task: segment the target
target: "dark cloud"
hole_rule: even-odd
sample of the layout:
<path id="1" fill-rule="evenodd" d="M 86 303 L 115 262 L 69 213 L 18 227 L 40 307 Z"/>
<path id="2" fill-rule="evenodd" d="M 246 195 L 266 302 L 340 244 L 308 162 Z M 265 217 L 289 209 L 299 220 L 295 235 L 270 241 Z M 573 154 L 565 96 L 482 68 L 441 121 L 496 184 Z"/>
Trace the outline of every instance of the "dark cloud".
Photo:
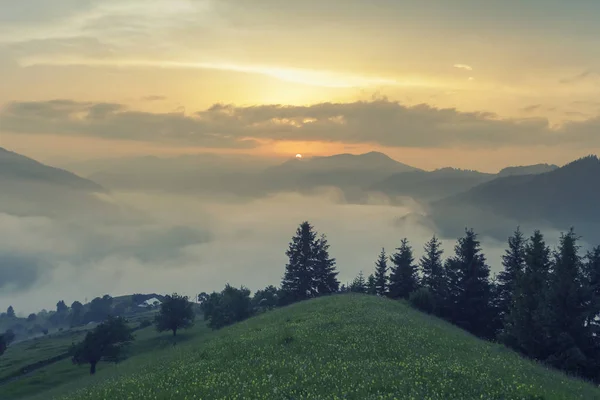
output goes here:
<path id="1" fill-rule="evenodd" d="M 255 146 L 256 142 L 236 136 L 217 126 L 211 125 L 196 117 L 177 112 L 165 113 L 152 113 L 128 110 L 124 105 L 112 103 L 79 102 L 71 100 L 58 99 L 49 101 L 33 102 L 16 102 L 10 103 L 0 110 L 0 124 L 5 131 L 28 134 L 56 134 L 74 136 L 85 136 L 154 142 L 166 142 L 197 145 L 214 148 L 247 148 Z"/>
<path id="2" fill-rule="evenodd" d="M 29 254 L 22 254 L 14 252 L 8 252 L 4 253 L 0 251 L 0 290 L 21 291 L 29 288 L 38 282 L 48 270 L 48 263 L 40 258 Z"/>
<path id="3" fill-rule="evenodd" d="M 377 99 L 372 101 L 347 103 L 324 103 L 307 106 L 266 105 L 239 107 L 228 104 L 216 104 L 205 110 L 192 114 L 182 112 L 154 113 L 130 110 L 124 105 L 109 103 L 78 102 L 70 100 L 57 100 L 37 102 L 15 102 L 7 104 L 0 112 L 0 123 L 4 130 L 19 133 L 46 133 L 158 142 L 165 142 L 219 148 L 248 148 L 257 144 L 249 138 L 260 139 L 339 142 L 348 144 L 374 143 L 386 146 L 417 147 L 443 147 L 466 146 L 473 148 L 485 148 L 503 146 L 549 145 L 568 144 L 578 146 L 600 146 L 600 136 L 589 133 L 599 129 L 598 118 L 576 123 L 570 123 L 557 130 L 551 129 L 546 118 L 503 119 L 490 112 L 462 112 L 452 108 L 437 108 L 424 104 L 409 107 L 386 99 Z"/>
<path id="4" fill-rule="evenodd" d="M 528 113 L 538 110 L 542 107 L 541 104 L 534 104 L 536 105 L 532 105 L 521 108 L 521 111 Z"/>

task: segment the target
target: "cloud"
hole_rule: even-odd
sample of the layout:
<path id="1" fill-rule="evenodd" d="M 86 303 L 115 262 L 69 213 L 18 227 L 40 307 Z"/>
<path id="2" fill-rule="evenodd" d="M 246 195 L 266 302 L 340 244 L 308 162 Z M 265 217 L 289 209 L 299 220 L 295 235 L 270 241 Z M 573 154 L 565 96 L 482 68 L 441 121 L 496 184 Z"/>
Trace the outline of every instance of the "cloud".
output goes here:
<path id="1" fill-rule="evenodd" d="M 468 71 L 472 71 L 474 69 L 470 66 L 465 64 L 454 64 L 453 66 L 454 68 L 463 69 Z"/>
<path id="2" fill-rule="evenodd" d="M 541 104 L 534 104 L 536 105 L 532 105 L 521 108 L 521 111 L 528 113 L 530 113 L 538 110 L 542 107 Z"/>
<path id="3" fill-rule="evenodd" d="M 327 234 L 331 247 L 331 255 L 336 258 L 341 282 L 349 282 L 361 270 L 368 275 L 374 267 L 374 262 L 382 247 L 392 253 L 403 237 L 409 238 L 417 259 L 423 254 L 422 246 L 435 233 L 444 240 L 445 257 L 452 253 L 456 237 L 440 234 L 436 226 L 412 218 L 400 219 L 416 209 L 409 206 L 393 206 L 377 201 L 364 205 L 345 204 L 339 191 L 331 190 L 317 195 L 305 196 L 295 193 L 286 193 L 246 202 L 226 202 L 221 199 L 135 193 L 115 193 L 115 201 L 134 207 L 153 217 L 138 223 L 126 221 L 117 224 L 98 221 L 82 224 L 47 218 L 17 217 L 0 214 L 0 283 L 0 304 L 14 304 L 18 311 L 31 312 L 51 307 L 62 298 L 68 303 L 109 293 L 113 296 L 138 292 L 168 293 L 175 291 L 193 296 L 202 291 L 220 290 L 226 283 L 238 286 L 243 284 L 255 290 L 270 284 L 279 285 L 286 261 L 285 252 L 298 224 L 308 219 L 319 232 Z M 498 271 L 505 243 L 483 233 L 481 237 L 484 250 L 494 271 Z M 462 225 L 457 235 L 464 232 Z"/>
<path id="4" fill-rule="evenodd" d="M 0 290 L 6 292 L 27 290 L 32 287 L 48 270 L 48 262 L 40 258 L 27 254 L 23 254 L 8 252 L 0 253 Z"/>
<path id="5" fill-rule="evenodd" d="M 201 146 L 209 148 L 250 148 L 257 145 L 257 140 L 320 141 L 353 144 L 365 143 L 401 147 L 442 148 L 461 146 L 473 148 L 489 148 L 501 146 L 541 146 L 568 145 L 576 147 L 600 147 L 600 136 L 592 133 L 600 127 L 599 118 L 567 123 L 557 129 L 550 128 L 547 120 L 542 118 L 504 119 L 490 112 L 462 112 L 452 108 L 437 108 L 424 104 L 409 107 L 384 98 L 370 101 L 347 103 L 323 103 L 305 106 L 262 105 L 241 107 L 229 104 L 217 104 L 196 113 L 173 112 L 169 113 L 153 113 L 132 110 L 121 104 L 84 102 L 63 99 L 35 102 L 15 102 L 5 105 L 0 111 L 0 125 L 6 132 L 21 133 L 54 134 L 70 136 L 82 136 Z"/>
<path id="6" fill-rule="evenodd" d="M 148 95 L 150 96 L 145 96 L 140 99 L 143 101 L 147 101 L 151 102 L 156 101 L 162 101 L 167 99 L 167 97 L 166 96 L 154 95 Z"/>
<path id="7" fill-rule="evenodd" d="M 577 75 L 570 77 L 561 79 L 559 82 L 562 84 L 573 84 L 580 83 L 580 82 L 592 79 L 596 79 L 600 78 L 600 72 L 594 70 L 588 69 Z"/>
<path id="8" fill-rule="evenodd" d="M 150 142 L 190 144 L 213 148 L 248 148 L 254 146 L 256 142 L 239 137 L 232 137 L 230 133 L 217 132 L 219 126 L 207 124 L 199 118 L 176 112 L 168 113 L 152 113 L 128 110 L 123 104 L 107 103 L 80 102 L 64 99 L 38 102 L 14 102 L 7 105 L 0 111 L 0 124 L 5 131 L 28 134 L 54 134 L 72 136 L 88 136 L 109 139 L 133 140 Z"/>
<path id="9" fill-rule="evenodd" d="M 213 238 L 208 230 L 200 224 L 194 226 L 157 220 L 154 216 L 141 221 L 123 219 L 119 222 L 108 223 L 97 218 L 86 221 L 78 221 L 56 218 L 21 216 L 0 213 L 0 289 L 7 294 L 16 293 L 32 288 L 53 274 L 56 269 L 67 264 L 76 269 L 80 266 L 101 263 L 109 257 L 121 259 L 134 259 L 143 264 L 149 265 L 166 264 L 180 257 L 186 247 L 210 242 Z"/>
<path id="10" fill-rule="evenodd" d="M 108 67 L 190 69 L 199 69 L 236 72 L 261 75 L 292 83 L 329 88 L 363 88 L 389 86 L 415 87 L 438 87 L 439 83 L 432 82 L 421 79 L 398 79 L 387 77 L 383 77 L 322 70 L 277 67 L 265 65 L 257 65 L 216 62 L 197 62 L 154 60 L 139 60 L 127 58 L 107 58 L 101 59 L 95 58 L 73 57 L 66 54 L 59 57 L 47 57 L 37 55 L 29 57 L 23 57 L 19 59 L 20 65 L 25 67 L 36 66 L 97 66 Z"/>

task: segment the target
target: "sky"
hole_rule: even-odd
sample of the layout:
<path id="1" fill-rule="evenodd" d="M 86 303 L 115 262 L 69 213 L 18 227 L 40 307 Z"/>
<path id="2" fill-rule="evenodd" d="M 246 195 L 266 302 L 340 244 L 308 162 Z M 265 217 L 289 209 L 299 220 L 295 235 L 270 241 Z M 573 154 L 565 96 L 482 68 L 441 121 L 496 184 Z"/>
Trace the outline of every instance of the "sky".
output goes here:
<path id="1" fill-rule="evenodd" d="M 368 0 L 0 0 L 0 146 L 56 166 L 90 162 L 98 167 L 115 159 L 146 155 L 171 156 L 207 153 L 256 156 L 270 162 L 293 157 L 382 151 L 401 162 L 428 170 L 449 166 L 495 172 L 507 166 L 546 163 L 562 164 L 591 153 L 600 154 L 600 2 L 593 0 L 456 0 Z M 62 295 L 67 302 L 107 294 L 178 291 L 188 295 L 220 289 L 226 282 L 258 288 L 279 282 L 286 261 L 285 249 L 298 224 L 307 219 L 330 238 L 332 256 L 337 258 L 342 282 L 350 280 L 360 271 L 369 272 L 382 246 L 391 251 L 406 234 L 418 255 L 435 230 L 423 224 L 397 219 L 413 210 L 391 205 L 381 198 L 366 205 L 343 204 L 335 192 L 313 197 L 289 192 L 241 203 L 172 194 L 113 192 L 107 201 L 147 212 L 140 220 L 111 221 L 0 214 L 0 310 L 13 303 L 21 313 L 51 307 Z M 484 249 L 496 273 L 505 244 L 483 236 Z M 457 238 L 443 238 L 448 253 Z M 559 232 L 545 231 L 555 244 Z"/>
<path id="2" fill-rule="evenodd" d="M 600 150 L 600 24 L 600 3 L 594 0 L 475 1 L 360 0 L 253 0 L 0 0 L 0 145 L 47 162 L 145 154 L 172 155 L 194 152 L 242 153 L 268 157 L 289 157 L 296 154 L 323 155 L 345 152 L 383 151 L 397 159 L 423 168 L 456 167 L 495 171 L 510 164 L 563 163 Z"/>

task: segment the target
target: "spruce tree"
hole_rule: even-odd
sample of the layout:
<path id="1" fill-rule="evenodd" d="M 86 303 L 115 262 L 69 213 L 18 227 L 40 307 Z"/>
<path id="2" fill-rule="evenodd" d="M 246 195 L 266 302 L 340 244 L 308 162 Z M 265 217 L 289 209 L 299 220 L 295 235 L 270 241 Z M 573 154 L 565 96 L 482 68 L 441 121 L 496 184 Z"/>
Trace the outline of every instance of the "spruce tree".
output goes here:
<path id="1" fill-rule="evenodd" d="M 329 256 L 329 245 L 325 235 L 323 233 L 314 245 L 315 259 L 312 270 L 313 280 L 313 288 L 312 292 L 314 296 L 330 294 L 337 292 L 340 284 L 337 278 L 338 273 L 336 269 L 336 259 Z"/>
<path id="2" fill-rule="evenodd" d="M 414 259 L 412 249 L 407 239 L 405 237 L 401 242 L 401 246 L 398 248 L 396 253 L 389 258 L 392 262 L 391 272 L 389 280 L 389 296 L 392 298 L 401 298 L 408 299 L 409 295 L 418 288 L 418 282 L 417 267 L 414 263 Z"/>
<path id="3" fill-rule="evenodd" d="M 377 294 L 376 279 L 374 275 L 372 274 L 370 274 L 367 280 L 367 293 L 371 295 L 375 295 Z"/>
<path id="4" fill-rule="evenodd" d="M 483 337 L 492 337 L 494 333 L 491 328 L 490 320 L 494 318 L 490 304 L 491 296 L 491 288 L 489 280 L 490 267 L 487 265 L 485 256 L 481 252 L 481 247 L 476 233 L 470 229 L 465 231 L 465 236 L 459 239 L 455 249 L 455 255 L 447 261 L 447 272 L 450 279 L 449 296 L 449 316 L 452 322 L 476 335 Z"/>
<path id="5" fill-rule="evenodd" d="M 387 292 L 388 285 L 388 281 L 387 272 L 388 271 L 387 258 L 384 247 L 382 250 L 376 262 L 375 275 L 375 284 L 376 294 L 380 296 L 385 296 Z"/>
<path id="6" fill-rule="evenodd" d="M 587 317 L 588 308 L 586 288 L 584 282 L 582 259 L 578 252 L 579 248 L 577 244 L 578 238 L 572 228 L 568 233 L 561 235 L 560 244 L 554 256 L 555 260 L 554 267 L 550 274 L 549 285 L 546 299 L 545 320 L 548 356 L 547 362 L 556 367 L 580 375 L 584 375 L 590 363 L 586 354 L 590 349 L 592 338 L 590 327 L 585 325 Z"/>
<path id="7" fill-rule="evenodd" d="M 502 264 L 504 268 L 497 276 L 496 297 L 499 317 L 504 318 L 509 311 L 518 278 L 523 271 L 525 266 L 525 250 L 526 240 L 519 227 L 508 240 L 508 248 L 502 258 Z"/>
<path id="8" fill-rule="evenodd" d="M 321 235 L 318 239 L 313 227 L 308 221 L 304 221 L 298 228 L 286 252 L 289 259 L 282 282 L 282 290 L 285 303 L 303 300 L 320 295 L 334 293 L 339 290 L 339 281 L 337 280 L 336 261 L 329 256 L 329 245 L 325 235 Z"/>
<path id="9" fill-rule="evenodd" d="M 424 288 L 428 289 L 433 296 L 434 300 L 437 305 L 440 305 L 444 296 L 446 285 L 446 279 L 444 267 L 442 260 L 443 251 L 441 248 L 441 243 L 436 236 L 433 236 L 431 240 L 424 245 L 424 253 L 419 262 L 422 274 L 421 283 Z"/>
<path id="10" fill-rule="evenodd" d="M 518 277 L 516 286 L 505 322 L 503 332 L 501 336 L 503 341 L 508 345 L 535 359 L 545 359 L 545 347 L 546 341 L 545 337 L 543 319 L 549 272 L 552 266 L 550 258 L 550 249 L 546 244 L 542 233 L 537 229 L 533 234 L 524 248 L 525 266 L 522 274 Z"/>
<path id="11" fill-rule="evenodd" d="M 600 316 L 600 245 L 587 252 L 585 259 L 584 271 L 587 289 L 588 303 L 587 319 L 586 323 L 590 328 L 592 336 L 592 342 L 588 351 L 588 358 L 591 362 L 588 366 L 587 376 L 597 379 L 600 374 L 600 322 L 598 319 Z"/>
<path id="12" fill-rule="evenodd" d="M 316 235 L 311 224 L 305 220 L 297 229 L 296 234 L 293 238 L 286 253 L 289 259 L 282 282 L 282 289 L 289 301 L 300 301 L 312 297 L 313 291 L 313 279 L 312 272 L 315 255 L 315 249 Z"/>
<path id="13" fill-rule="evenodd" d="M 367 291 L 367 283 L 364 278 L 364 275 L 362 271 L 360 271 L 356 278 L 353 281 L 350 286 L 350 290 L 351 292 L 362 293 L 366 293 Z"/>
<path id="14" fill-rule="evenodd" d="M 589 308 L 587 322 L 596 327 L 594 328 L 600 335 L 600 323 L 595 319 L 600 316 L 600 246 L 598 246 L 589 251 L 588 251 L 585 258 L 584 273 L 589 294 Z"/>

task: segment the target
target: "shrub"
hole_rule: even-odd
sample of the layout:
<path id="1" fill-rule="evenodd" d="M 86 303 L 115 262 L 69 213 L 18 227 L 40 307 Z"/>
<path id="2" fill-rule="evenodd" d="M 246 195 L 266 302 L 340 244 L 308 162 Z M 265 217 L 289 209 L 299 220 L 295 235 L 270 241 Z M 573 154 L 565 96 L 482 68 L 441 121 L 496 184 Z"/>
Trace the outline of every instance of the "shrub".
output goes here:
<path id="1" fill-rule="evenodd" d="M 433 313 L 436 307 L 435 300 L 433 295 L 428 289 L 424 288 L 420 288 L 410 294 L 409 299 L 410 304 L 415 308 L 421 311 L 428 313 Z"/>
<path id="2" fill-rule="evenodd" d="M 139 327 L 141 329 L 148 327 L 152 325 L 152 321 L 149 319 L 145 319 L 141 321 Z"/>

